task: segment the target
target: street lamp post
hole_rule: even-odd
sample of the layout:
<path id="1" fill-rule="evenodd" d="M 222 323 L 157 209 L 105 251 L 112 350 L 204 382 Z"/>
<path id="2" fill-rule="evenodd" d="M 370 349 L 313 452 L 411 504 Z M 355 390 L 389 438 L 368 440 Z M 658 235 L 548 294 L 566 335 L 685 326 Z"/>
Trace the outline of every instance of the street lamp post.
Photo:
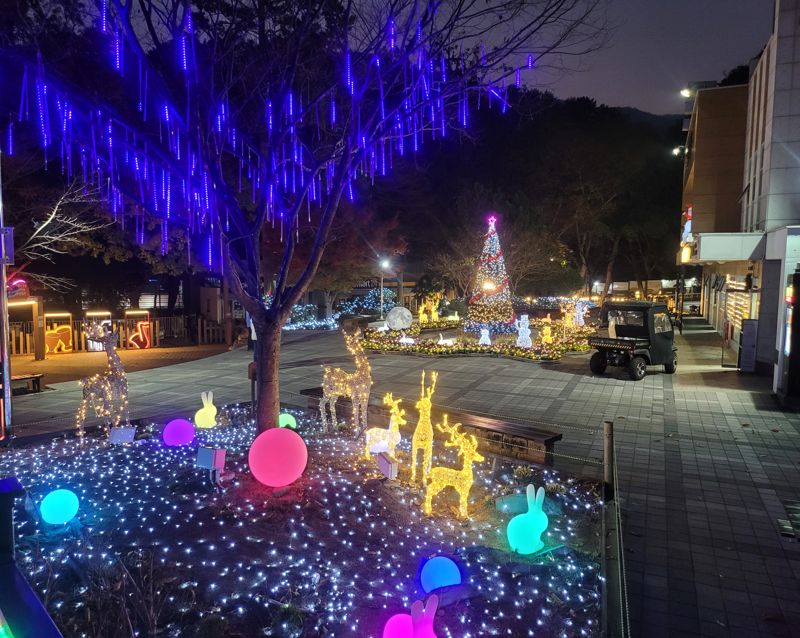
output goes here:
<path id="1" fill-rule="evenodd" d="M 6 253 L 6 244 L 4 224 L 4 215 L 2 197 L 2 174 L 0 174 L 0 351 L 2 374 L 2 419 L 0 426 L 0 442 L 10 441 L 12 432 L 11 393 L 11 376 L 8 341 L 9 331 L 6 267 L 9 257 Z M 2 158 L 2 152 L 0 152 L 0 161 Z"/>
<path id="2" fill-rule="evenodd" d="M 390 263 L 388 259 L 384 258 L 379 262 L 380 270 L 380 319 L 383 320 L 384 318 L 384 271 L 390 267 Z"/>

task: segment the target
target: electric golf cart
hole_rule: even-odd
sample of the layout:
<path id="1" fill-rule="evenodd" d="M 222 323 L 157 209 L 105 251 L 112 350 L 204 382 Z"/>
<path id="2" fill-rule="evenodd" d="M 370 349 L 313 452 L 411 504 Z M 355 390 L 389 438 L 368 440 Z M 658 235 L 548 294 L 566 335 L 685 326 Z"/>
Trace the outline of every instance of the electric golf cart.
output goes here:
<path id="1" fill-rule="evenodd" d="M 674 327 L 666 305 L 661 303 L 630 301 L 607 303 L 602 310 L 603 322 L 608 324 L 608 336 L 594 336 L 589 338 L 589 346 L 598 350 L 590 358 L 590 368 L 593 374 L 603 374 L 608 366 L 626 367 L 632 380 L 641 380 L 646 375 L 647 365 L 664 365 L 665 373 L 672 374 L 676 372 L 677 364 L 677 349 L 674 343 Z"/>

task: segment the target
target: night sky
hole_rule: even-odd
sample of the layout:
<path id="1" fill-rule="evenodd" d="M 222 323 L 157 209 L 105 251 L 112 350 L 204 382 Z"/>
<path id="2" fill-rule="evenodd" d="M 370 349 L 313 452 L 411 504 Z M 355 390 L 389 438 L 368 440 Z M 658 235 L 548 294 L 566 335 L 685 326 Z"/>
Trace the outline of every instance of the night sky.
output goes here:
<path id="1" fill-rule="evenodd" d="M 632 106 L 654 113 L 683 113 L 683 102 L 678 92 L 690 80 L 720 80 L 728 70 L 745 63 L 761 51 L 772 31 L 773 4 L 771 0 L 611 0 L 609 18 L 616 25 L 607 48 L 586 57 L 581 64 L 586 70 L 556 79 L 548 88 L 560 97 L 589 96 L 601 103 L 613 106 Z"/>

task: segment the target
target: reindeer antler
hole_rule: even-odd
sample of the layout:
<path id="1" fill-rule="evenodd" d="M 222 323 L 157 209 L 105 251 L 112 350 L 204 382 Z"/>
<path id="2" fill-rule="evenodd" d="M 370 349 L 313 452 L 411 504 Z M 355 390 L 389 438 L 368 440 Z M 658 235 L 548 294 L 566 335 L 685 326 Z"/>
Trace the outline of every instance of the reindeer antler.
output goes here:
<path id="1" fill-rule="evenodd" d="M 440 431 L 449 435 L 449 439 L 444 444 L 451 447 L 457 445 L 461 448 L 461 443 L 464 439 L 464 435 L 457 429 L 463 424 L 457 423 L 448 426 L 448 416 L 446 413 L 441 424 L 437 423 L 436 428 Z"/>
<path id="2" fill-rule="evenodd" d="M 436 384 L 438 377 L 438 372 L 434 371 L 431 374 L 432 383 L 426 393 L 428 398 L 431 398 L 435 390 Z"/>

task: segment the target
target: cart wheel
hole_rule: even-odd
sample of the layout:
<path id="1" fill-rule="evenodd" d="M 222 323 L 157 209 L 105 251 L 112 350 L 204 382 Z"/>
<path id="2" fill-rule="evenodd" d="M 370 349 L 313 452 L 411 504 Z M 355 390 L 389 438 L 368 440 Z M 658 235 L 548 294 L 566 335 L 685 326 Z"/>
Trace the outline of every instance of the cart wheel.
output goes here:
<path id="1" fill-rule="evenodd" d="M 637 381 L 642 379 L 645 377 L 647 364 L 645 359 L 640 356 L 634 356 L 630 361 L 628 367 L 630 378 Z"/>
<path id="2" fill-rule="evenodd" d="M 607 360 L 605 355 L 601 352 L 595 352 L 590 359 L 589 366 L 592 373 L 598 375 L 602 375 L 605 371 L 607 367 Z"/>
<path id="3" fill-rule="evenodd" d="M 675 374 L 677 367 L 677 354 L 673 353 L 673 357 L 671 362 L 664 364 L 664 369 L 667 374 Z"/>

